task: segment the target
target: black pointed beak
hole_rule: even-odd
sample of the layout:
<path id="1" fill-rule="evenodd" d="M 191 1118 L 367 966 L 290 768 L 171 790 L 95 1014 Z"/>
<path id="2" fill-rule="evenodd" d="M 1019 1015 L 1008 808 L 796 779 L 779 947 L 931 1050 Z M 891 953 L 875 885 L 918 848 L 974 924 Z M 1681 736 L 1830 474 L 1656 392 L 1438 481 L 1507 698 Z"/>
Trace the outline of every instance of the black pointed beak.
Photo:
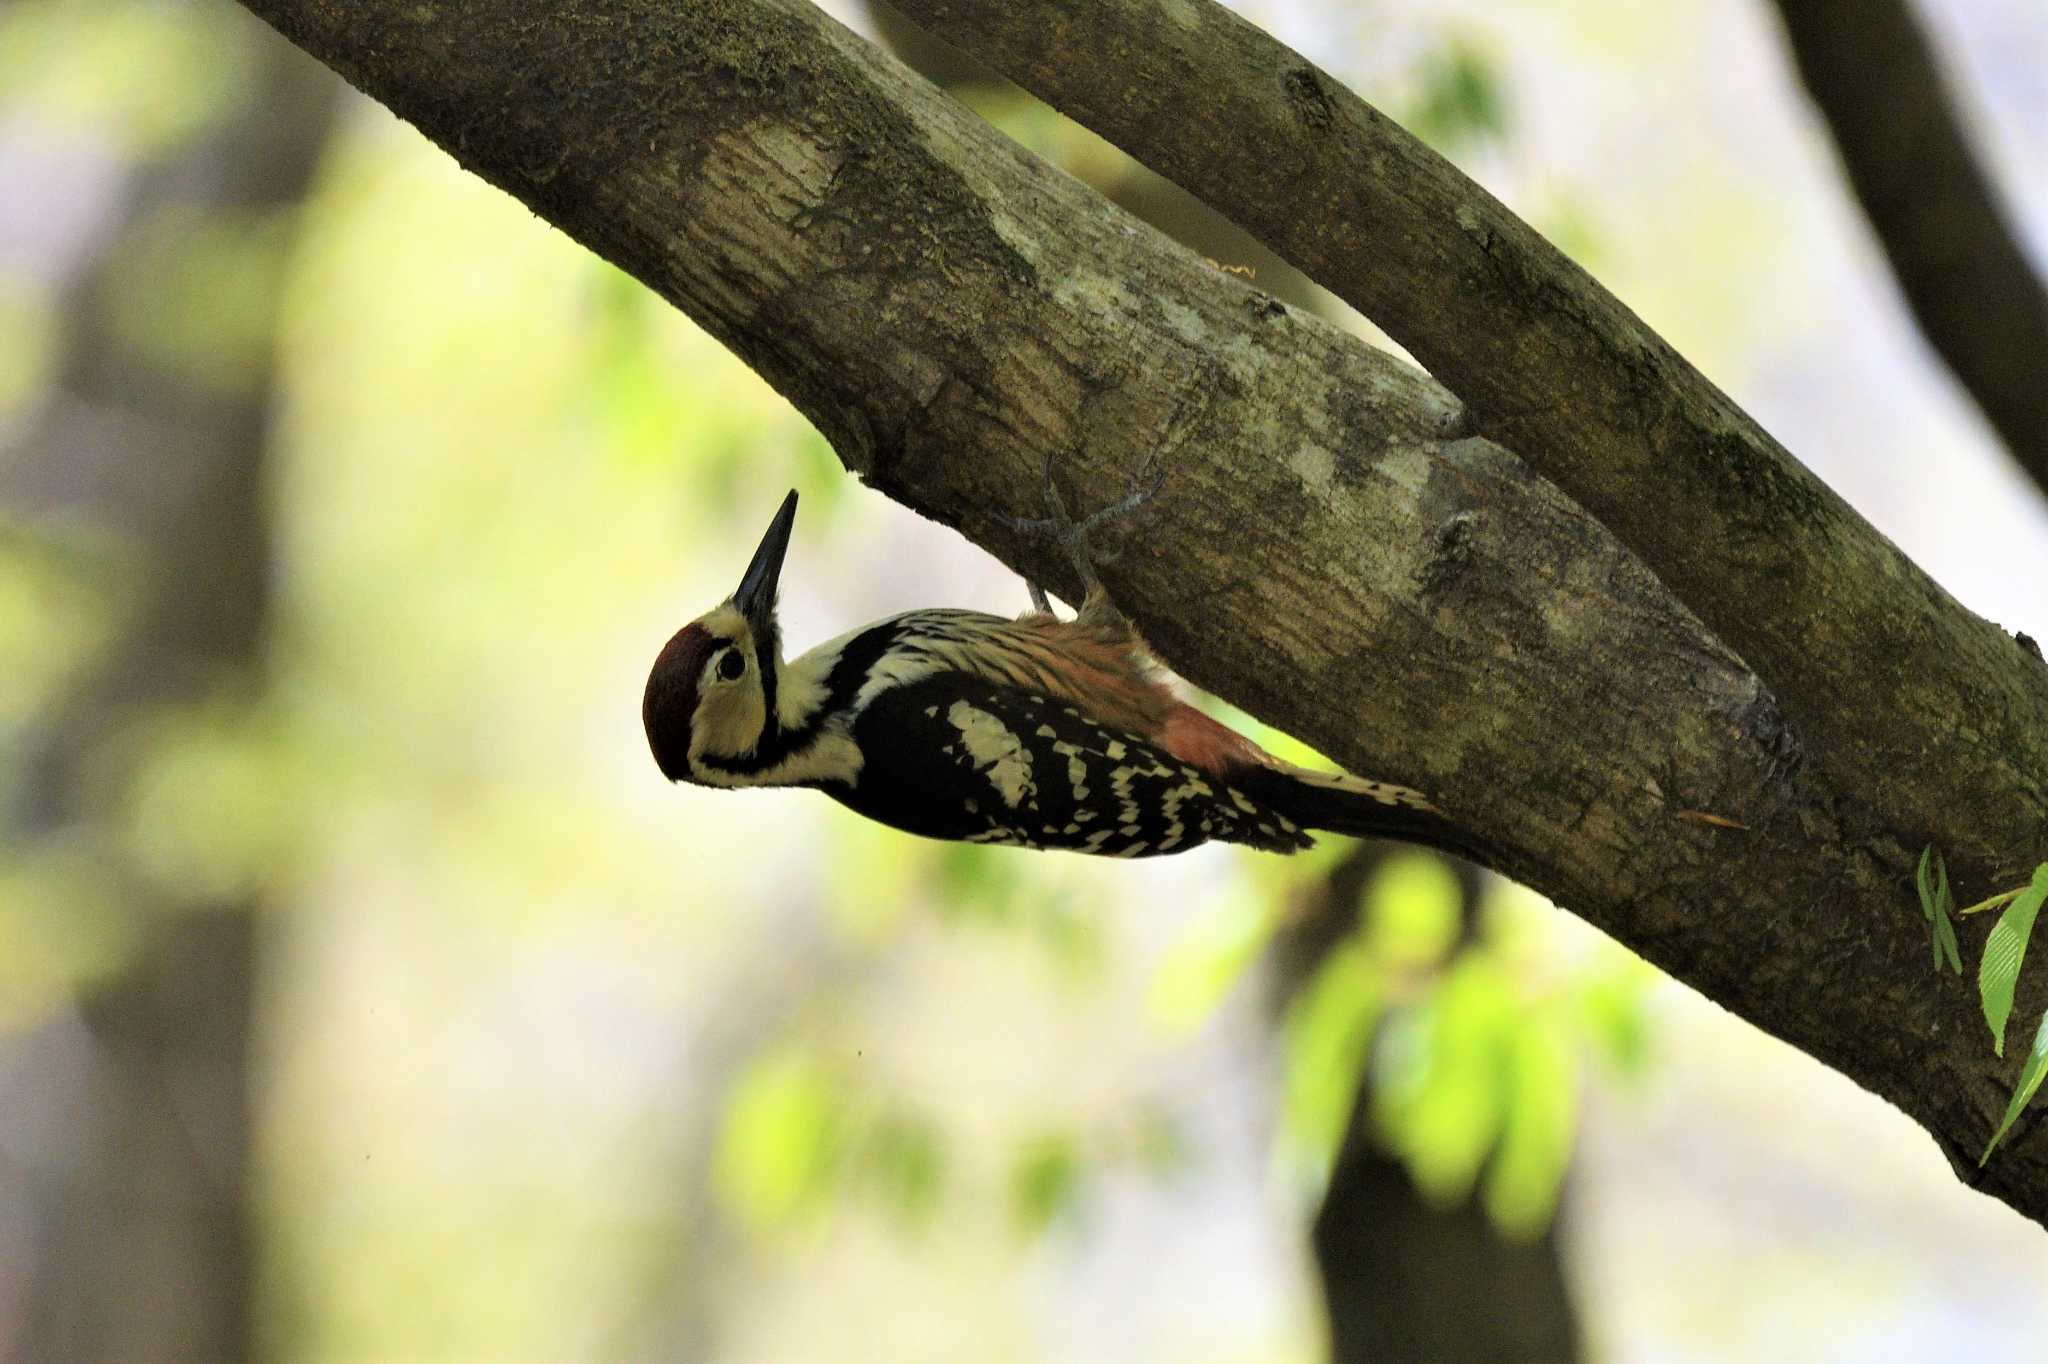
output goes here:
<path id="1" fill-rule="evenodd" d="M 779 576 L 792 532 L 798 493 L 793 489 L 786 497 L 759 545 L 733 598 L 733 605 L 743 613 L 758 644 L 765 649 L 774 638 L 774 610 Z"/>

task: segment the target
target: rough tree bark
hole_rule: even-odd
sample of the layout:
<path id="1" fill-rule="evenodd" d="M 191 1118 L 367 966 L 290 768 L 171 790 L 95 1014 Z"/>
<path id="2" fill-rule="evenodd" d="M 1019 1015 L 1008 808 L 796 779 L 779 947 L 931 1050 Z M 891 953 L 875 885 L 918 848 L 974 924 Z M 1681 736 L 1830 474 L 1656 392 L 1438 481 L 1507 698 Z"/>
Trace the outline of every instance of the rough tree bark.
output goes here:
<path id="1" fill-rule="evenodd" d="M 126 893 L 138 940 L 127 963 L 45 1028 L 6 1041 L 7 1071 L 24 1084 L 0 1102 L 43 1117 L 47 1138 L 13 1170 L 34 1231 L 21 1288 L 20 1360 L 246 1360 L 256 1355 L 253 1121 L 259 906 L 247 897 L 174 894 L 124 864 L 101 802 L 108 779 L 127 772 L 111 742 L 147 710 L 256 689 L 267 645 L 272 557 L 264 475 L 271 431 L 272 369 L 261 336 L 253 369 L 210 383 L 168 371 L 140 352 L 110 318 L 109 278 L 121 265 L 118 240 L 76 286 L 65 368 L 45 409 L 0 456 L 0 501 L 12 514 L 87 526 L 119 543 L 143 576 L 114 643 L 58 710 L 30 733 L 31 774 L 22 808 L 7 811 L 9 836 L 88 848 Z M 211 134 L 140 174 L 122 209 L 130 225 L 178 210 L 261 215 L 296 203 L 309 183 L 341 89 L 328 73 L 253 24 L 245 101 Z"/>
<path id="2" fill-rule="evenodd" d="M 1379 324 L 1468 405 L 1477 430 L 1507 446 L 1599 518 L 1771 684 L 1803 752 L 1844 788 L 1867 791 L 1884 824 L 1909 823 L 1948 848 L 2000 862 L 2038 842 L 2048 798 L 2048 675 L 2021 666 L 2011 637 L 1963 609 L 1595 280 L 1446 161 L 1301 57 L 1213 0 L 1133 0 L 1132 4 L 1072 6 L 1050 0 L 988 5 L 959 0 L 895 0 L 898 7 L 1224 211 Z M 1973 768 L 1984 777 L 1967 812 L 1950 805 L 1946 780 Z"/>
<path id="3" fill-rule="evenodd" d="M 1588 492 L 1583 506 L 1487 437 L 1446 387 L 1217 271 L 1027 155 L 803 0 L 449 0 L 246 0 L 250 7 L 534 210 L 676 303 L 790 397 L 865 481 L 1057 586 L 1069 577 L 1055 555 L 1000 520 L 1037 507 L 1041 462 L 1054 456 L 1078 500 L 1104 502 L 1155 463 L 1171 476 L 1108 580 L 1176 669 L 1363 771 L 1421 785 L 1502 850 L 1499 864 L 1727 1006 L 1860 1080 L 1923 1122 L 1961 1169 L 1970 1169 L 2007 1097 L 2012 1065 L 1991 1058 L 1968 985 L 1930 974 L 1910 866 L 1930 837 L 1952 852 L 1967 891 L 2009 882 L 2044 853 L 2048 667 L 1947 597 L 1611 300 L 1554 282 L 1546 247 L 1493 201 L 1389 154 L 1368 159 L 1377 196 L 1430 208 L 1372 225 L 1428 313 L 1472 321 L 1435 334 L 1491 421 Z M 1297 172 L 1271 192 L 1317 224 L 1356 206 L 1296 153 L 1299 132 L 1385 125 L 1304 64 L 1203 67 L 1196 51 L 1161 73 L 1128 52 L 1118 83 L 1225 88 L 1201 73 L 1222 70 L 1293 112 L 1265 149 Z M 2029 1134 L 1991 1163 L 1982 1186 L 2036 1218 L 2048 1218 L 2048 1141 Z M 1768 684 L 1687 603 L 1725 622 Z M 1552 459 L 1566 434 L 1589 442 L 1583 460 Z M 1461 283 L 1488 306 L 1453 304 Z"/>
<path id="4" fill-rule="evenodd" d="M 2048 284 L 2035 274 L 1965 133 L 1933 48 L 1908 0 L 1776 0 L 1800 77 L 1834 139 L 1844 171 L 1922 333 L 2038 487 L 2048 492 Z"/>

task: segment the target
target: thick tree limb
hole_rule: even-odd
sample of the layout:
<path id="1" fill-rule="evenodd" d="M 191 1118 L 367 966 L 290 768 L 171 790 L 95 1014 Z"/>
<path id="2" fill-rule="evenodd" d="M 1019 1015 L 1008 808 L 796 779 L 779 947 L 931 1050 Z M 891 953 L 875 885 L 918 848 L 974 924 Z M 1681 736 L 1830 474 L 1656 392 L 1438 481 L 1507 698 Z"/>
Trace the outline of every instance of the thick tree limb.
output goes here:
<path id="1" fill-rule="evenodd" d="M 252 8 L 561 228 L 673 300 L 792 398 L 865 480 L 1057 585 L 1068 577 L 1052 551 L 1005 528 L 1002 514 L 1037 510 L 1040 462 L 1056 455 L 1078 500 L 1100 505 L 1154 460 L 1171 474 L 1144 529 L 1107 573 L 1112 589 L 1177 669 L 1324 748 L 1352 768 L 1422 785 L 1503 850 L 1502 865 L 1739 1012 L 1882 1092 L 1927 1124 L 1951 1155 L 1974 1157 L 2007 1095 L 2006 1067 L 1991 1062 L 1967 987 L 1929 975 L 1906 842 L 1867 799 L 1790 760 L 1787 729 L 1769 692 L 1610 532 L 1501 448 L 1469 433 L 1458 402 L 1427 378 L 1217 271 L 1041 164 L 801 0 L 472 0 L 423 6 L 408 0 L 247 0 Z M 1991 1168 L 1996 1193 L 2036 1217 L 2048 1217 L 2048 1141 L 2021 1140 Z M 1954 772 L 1918 771 L 1911 804 L 1972 798 Z"/>
<path id="2" fill-rule="evenodd" d="M 1079 7 L 1054 0 L 892 0 L 902 10 L 1221 209 L 1379 324 L 1470 405 L 1478 430 L 1519 453 L 1615 532 L 1772 685 L 1807 755 L 1844 784 L 1877 791 L 1882 806 L 1944 847 L 2001 863 L 2038 852 L 2048 787 L 2048 672 L 2027 666 L 2008 635 L 1965 610 L 1597 282 L 1454 167 L 1290 49 L 1211 0 L 1143 0 Z M 1939 794 L 1967 771 L 2002 791 L 1958 811 Z"/>
<path id="3" fill-rule="evenodd" d="M 2048 494 L 2048 285 L 2033 271 L 2005 217 L 1995 190 L 1971 148 L 1927 36 L 1907 0 L 1776 0 L 1802 81 L 1831 133 L 1850 183 L 1923 334 L 2037 485 Z"/>

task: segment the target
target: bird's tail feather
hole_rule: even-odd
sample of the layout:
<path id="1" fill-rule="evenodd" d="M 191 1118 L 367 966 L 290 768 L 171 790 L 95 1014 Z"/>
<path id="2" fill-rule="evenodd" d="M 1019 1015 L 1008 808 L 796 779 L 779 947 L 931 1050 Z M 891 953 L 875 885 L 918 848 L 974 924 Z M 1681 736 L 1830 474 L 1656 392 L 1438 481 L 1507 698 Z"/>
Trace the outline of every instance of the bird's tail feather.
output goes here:
<path id="1" fill-rule="evenodd" d="M 1488 864 L 1492 853 L 1483 840 L 1462 828 L 1423 795 L 1409 788 L 1338 773 L 1322 773 L 1289 766 L 1239 772 L 1234 781 L 1252 798 L 1266 804 L 1302 828 L 1354 836 L 1385 838 L 1422 845 Z"/>

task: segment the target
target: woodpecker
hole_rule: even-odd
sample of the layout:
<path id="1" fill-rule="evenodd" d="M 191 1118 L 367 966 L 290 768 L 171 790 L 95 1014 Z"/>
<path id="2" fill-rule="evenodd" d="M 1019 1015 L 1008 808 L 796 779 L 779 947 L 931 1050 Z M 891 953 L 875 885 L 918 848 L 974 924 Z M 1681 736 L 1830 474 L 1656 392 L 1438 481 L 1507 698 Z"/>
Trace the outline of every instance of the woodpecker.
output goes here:
<path id="1" fill-rule="evenodd" d="M 913 610 L 861 627 L 787 661 L 782 658 L 774 601 L 798 502 L 788 493 L 732 597 L 675 633 L 655 659 L 643 696 L 643 722 L 655 762 L 668 780 L 714 787 L 810 787 L 889 827 L 930 838 L 1125 857 L 1169 854 L 1218 840 L 1286 854 L 1310 846 L 1309 830 L 1400 839 L 1476 856 L 1473 842 L 1421 793 L 1407 787 L 1289 765 L 1177 697 L 1153 654 L 1097 581 L 1074 526 L 1064 528 L 1087 594 L 1073 619 L 1056 617 L 1034 584 L 1034 610 L 1016 619 L 957 609 Z"/>

